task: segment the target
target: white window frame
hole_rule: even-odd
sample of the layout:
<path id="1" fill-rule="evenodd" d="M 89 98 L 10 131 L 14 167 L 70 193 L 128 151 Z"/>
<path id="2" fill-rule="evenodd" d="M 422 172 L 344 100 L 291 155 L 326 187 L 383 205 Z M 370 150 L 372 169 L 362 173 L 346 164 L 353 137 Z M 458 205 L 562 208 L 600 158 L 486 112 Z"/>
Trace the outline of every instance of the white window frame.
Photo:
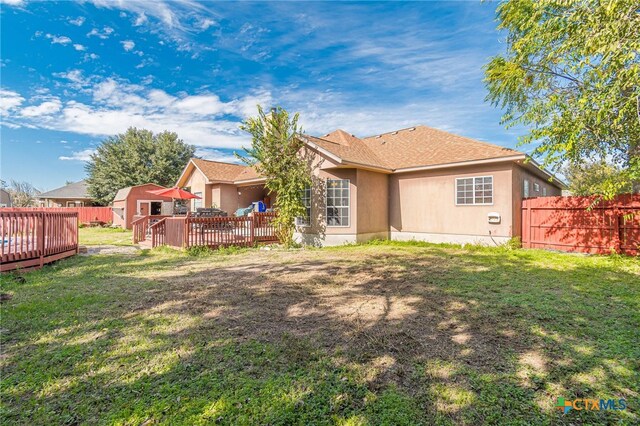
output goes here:
<path id="1" fill-rule="evenodd" d="M 351 196 L 350 179 L 339 179 L 327 179 L 326 183 L 325 198 L 325 223 L 327 227 L 336 228 L 349 228 L 351 225 L 351 207 L 350 209 L 351 201 Z M 346 181 L 347 183 L 346 188 L 348 192 L 347 194 L 348 206 L 331 206 L 334 207 L 347 208 L 347 217 L 349 224 L 347 225 L 329 225 L 329 211 L 328 198 L 329 182 L 331 181 Z"/>
<path id="2" fill-rule="evenodd" d="M 530 198 L 530 189 L 529 180 L 525 179 L 524 178 L 523 185 L 523 198 Z"/>
<path id="3" fill-rule="evenodd" d="M 547 189 L 548 188 L 544 187 L 542 189 L 543 196 L 545 196 L 546 198 L 547 194 Z"/>
<path id="4" fill-rule="evenodd" d="M 296 217 L 296 226 L 306 228 L 311 226 L 312 202 L 312 193 L 311 188 L 312 187 L 308 186 L 303 190 L 303 194 L 302 198 L 303 204 L 308 211 L 309 214 L 302 217 Z M 308 201 L 308 207 L 305 202 L 305 201 Z"/>
<path id="5" fill-rule="evenodd" d="M 540 191 L 540 184 L 536 182 L 533 183 L 534 192 L 539 193 Z"/>
<path id="6" fill-rule="evenodd" d="M 204 206 L 204 202 L 203 193 L 201 192 L 193 192 L 193 195 L 200 197 L 199 199 L 194 198 L 193 201 L 193 211 L 195 212 L 197 208 L 203 208 Z M 200 206 L 196 206 L 196 202 L 200 202 Z"/>
<path id="7" fill-rule="evenodd" d="M 494 204 L 495 198 L 494 183 L 494 179 L 493 175 L 485 175 L 483 176 L 473 176 L 456 178 L 455 182 L 454 195 L 454 201 L 456 206 L 489 206 Z M 491 178 L 491 195 L 492 203 L 476 203 L 475 200 L 475 179 L 484 179 L 487 178 Z M 467 179 L 473 179 L 473 183 L 472 186 L 473 190 L 473 194 L 472 198 L 474 203 L 458 203 L 458 181 Z"/>

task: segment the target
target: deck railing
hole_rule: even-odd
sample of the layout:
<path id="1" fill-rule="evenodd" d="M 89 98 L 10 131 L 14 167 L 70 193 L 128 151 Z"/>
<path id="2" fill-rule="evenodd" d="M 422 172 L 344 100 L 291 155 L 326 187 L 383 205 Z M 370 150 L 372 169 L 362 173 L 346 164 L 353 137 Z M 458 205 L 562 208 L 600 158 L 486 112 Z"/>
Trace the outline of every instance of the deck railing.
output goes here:
<path id="1" fill-rule="evenodd" d="M 13 212 L 2 211 L 0 215 L 0 248 L 1 260 L 0 271 L 7 271 L 22 268 L 29 268 L 40 267 L 47 263 L 76 254 L 78 250 L 78 212 L 51 212 L 35 211 Z"/>
<path id="2" fill-rule="evenodd" d="M 153 215 L 139 216 L 137 215 L 133 217 L 132 225 L 133 235 L 133 243 L 136 244 L 144 241 L 151 236 L 151 226 L 163 219 L 171 216 L 163 215 Z"/>
<path id="3" fill-rule="evenodd" d="M 150 227 L 152 247 L 164 245 L 180 248 L 186 248 L 196 246 L 207 246 L 213 248 L 233 246 L 251 246 L 259 243 L 274 242 L 278 241 L 272 221 L 277 213 L 267 212 L 269 213 L 255 213 L 250 217 L 166 217 Z"/>

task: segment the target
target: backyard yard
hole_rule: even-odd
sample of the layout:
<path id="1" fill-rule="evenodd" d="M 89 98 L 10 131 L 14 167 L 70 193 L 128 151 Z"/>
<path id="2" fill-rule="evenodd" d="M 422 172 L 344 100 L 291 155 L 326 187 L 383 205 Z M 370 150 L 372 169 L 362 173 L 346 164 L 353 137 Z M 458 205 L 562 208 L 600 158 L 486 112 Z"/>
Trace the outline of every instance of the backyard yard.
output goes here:
<path id="1" fill-rule="evenodd" d="M 401 243 L 379 243 L 358 246 L 292 251 L 247 249 L 195 256 L 164 249 L 142 250 L 128 254 L 78 256 L 20 276 L 2 275 L 2 292 L 13 296 L 2 304 L 2 424 L 331 424 L 637 424 L 640 420 L 640 262 L 631 258 L 570 255 L 531 250 L 514 250 Z M 558 398 L 626 399 L 627 410 L 560 412 L 555 406 Z M 101 230 L 115 243 L 126 236 Z M 90 245 L 89 232 L 80 241 Z"/>

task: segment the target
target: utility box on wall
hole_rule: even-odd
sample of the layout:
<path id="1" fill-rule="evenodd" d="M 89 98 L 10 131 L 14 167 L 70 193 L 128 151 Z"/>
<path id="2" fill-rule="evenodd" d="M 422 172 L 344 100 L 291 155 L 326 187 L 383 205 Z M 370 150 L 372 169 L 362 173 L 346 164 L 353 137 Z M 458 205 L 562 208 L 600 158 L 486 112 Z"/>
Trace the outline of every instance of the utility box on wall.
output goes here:
<path id="1" fill-rule="evenodd" d="M 500 224 L 501 222 L 501 217 L 499 213 L 495 212 L 491 212 L 489 213 L 488 214 L 488 223 L 491 224 Z"/>

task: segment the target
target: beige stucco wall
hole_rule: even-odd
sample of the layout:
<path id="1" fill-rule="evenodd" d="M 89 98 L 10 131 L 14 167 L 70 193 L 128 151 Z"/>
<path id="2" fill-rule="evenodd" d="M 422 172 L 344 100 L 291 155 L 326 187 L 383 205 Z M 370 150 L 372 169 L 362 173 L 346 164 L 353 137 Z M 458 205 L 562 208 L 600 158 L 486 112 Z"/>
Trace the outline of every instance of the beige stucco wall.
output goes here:
<path id="1" fill-rule="evenodd" d="M 561 196 L 561 189 L 547 180 L 540 177 L 527 170 L 523 167 L 517 164 L 513 164 L 513 177 L 512 184 L 514 217 L 513 222 L 514 235 L 521 235 L 521 215 L 522 201 L 524 194 L 524 180 L 529 180 L 529 197 L 543 197 L 543 188 L 547 189 L 547 196 Z M 539 192 L 534 191 L 534 182 L 540 185 Z"/>
<path id="2" fill-rule="evenodd" d="M 366 239 L 375 237 L 380 238 L 388 238 L 389 234 L 389 175 L 360 169 L 357 169 L 357 233 L 360 235 L 366 235 Z"/>
<path id="3" fill-rule="evenodd" d="M 204 175 L 196 168 L 194 167 L 189 175 L 186 180 L 184 186 L 189 188 L 191 193 L 195 193 L 199 192 L 202 193 L 202 207 L 211 207 L 212 199 L 212 185 L 207 183 L 208 181 Z M 194 211 L 195 200 L 191 200 L 190 205 L 190 209 Z"/>
<path id="4" fill-rule="evenodd" d="M 390 226 L 392 232 L 399 232 L 477 236 L 510 237 L 512 233 L 513 220 L 512 197 L 512 163 L 471 166 L 452 169 L 417 172 L 389 175 L 389 186 Z M 456 178 L 473 177 L 478 176 L 493 176 L 493 205 L 455 205 Z M 488 216 L 489 212 L 498 212 L 501 217 L 501 224 L 488 224 Z"/>

